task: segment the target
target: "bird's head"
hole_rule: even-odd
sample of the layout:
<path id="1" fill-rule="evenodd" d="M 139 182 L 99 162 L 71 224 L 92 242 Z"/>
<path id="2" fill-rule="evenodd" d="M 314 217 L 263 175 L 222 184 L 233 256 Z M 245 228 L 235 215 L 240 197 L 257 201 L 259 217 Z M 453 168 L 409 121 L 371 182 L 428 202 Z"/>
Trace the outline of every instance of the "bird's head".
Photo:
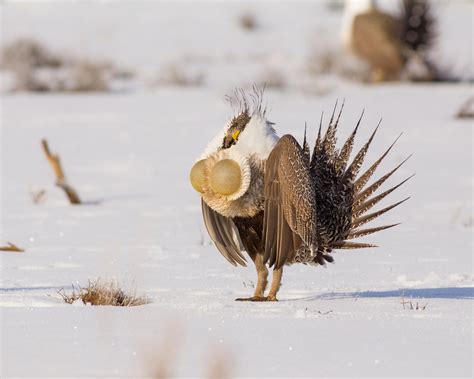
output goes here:
<path id="1" fill-rule="evenodd" d="M 233 117 L 229 123 L 223 139 L 221 149 L 226 149 L 230 148 L 236 144 L 238 140 L 240 135 L 245 129 L 251 119 L 248 111 L 243 111 L 237 116 Z"/>
<path id="2" fill-rule="evenodd" d="M 278 140 L 272 123 L 267 120 L 265 109 L 262 105 L 263 95 L 263 89 L 254 87 L 252 92 L 248 93 L 241 90 L 236 90 L 233 97 L 227 97 L 232 106 L 238 105 L 237 111 L 220 132 L 215 136 L 191 170 L 190 178 L 193 186 L 197 191 L 203 194 L 207 192 L 224 196 L 228 199 L 236 199 L 243 195 L 249 186 L 251 173 L 249 159 L 265 161 Z"/>

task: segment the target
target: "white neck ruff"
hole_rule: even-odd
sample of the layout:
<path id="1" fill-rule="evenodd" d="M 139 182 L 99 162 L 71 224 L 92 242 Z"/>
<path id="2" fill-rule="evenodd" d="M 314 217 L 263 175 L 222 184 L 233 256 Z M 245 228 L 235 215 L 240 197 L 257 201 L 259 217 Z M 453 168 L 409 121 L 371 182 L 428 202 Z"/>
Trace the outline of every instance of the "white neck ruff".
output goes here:
<path id="1" fill-rule="evenodd" d="M 242 156 L 247 157 L 253 155 L 262 160 L 266 160 L 276 144 L 279 138 L 271 124 L 264 118 L 259 115 L 253 115 L 243 131 L 241 132 L 237 141 L 234 145 L 229 148 L 230 151 L 234 151 Z M 220 149 L 228 127 L 227 123 L 223 130 L 218 133 L 208 145 L 199 159 L 205 159 Z"/>

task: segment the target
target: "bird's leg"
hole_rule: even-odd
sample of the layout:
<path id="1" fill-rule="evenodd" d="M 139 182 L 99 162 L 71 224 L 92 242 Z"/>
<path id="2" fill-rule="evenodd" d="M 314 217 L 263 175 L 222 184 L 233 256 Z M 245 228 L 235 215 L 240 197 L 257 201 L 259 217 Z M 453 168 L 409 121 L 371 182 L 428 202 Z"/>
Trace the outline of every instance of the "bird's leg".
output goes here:
<path id="1" fill-rule="evenodd" d="M 257 270 L 258 279 L 257 280 L 257 285 L 254 293 L 254 297 L 258 297 L 263 298 L 264 296 L 264 292 L 267 286 L 268 280 L 267 281 L 268 275 L 268 270 L 266 266 L 263 261 L 263 256 L 259 254 L 258 254 L 254 262 Z"/>
<path id="2" fill-rule="evenodd" d="M 375 67 L 377 68 L 373 68 L 371 74 L 371 78 L 372 82 L 377 83 L 383 82 L 387 80 L 387 78 L 385 73 L 381 68 Z"/>
<path id="3" fill-rule="evenodd" d="M 283 270 L 283 266 L 281 268 L 273 270 L 273 274 L 271 287 L 268 295 L 266 298 L 267 301 L 277 301 L 276 295 L 280 288 Z"/>
<path id="4" fill-rule="evenodd" d="M 236 301 L 265 301 L 264 292 L 267 286 L 268 270 L 266 266 L 263 262 L 263 256 L 258 253 L 253 261 L 256 267 L 258 277 L 256 286 L 255 291 L 253 296 L 249 298 L 237 298 Z"/>

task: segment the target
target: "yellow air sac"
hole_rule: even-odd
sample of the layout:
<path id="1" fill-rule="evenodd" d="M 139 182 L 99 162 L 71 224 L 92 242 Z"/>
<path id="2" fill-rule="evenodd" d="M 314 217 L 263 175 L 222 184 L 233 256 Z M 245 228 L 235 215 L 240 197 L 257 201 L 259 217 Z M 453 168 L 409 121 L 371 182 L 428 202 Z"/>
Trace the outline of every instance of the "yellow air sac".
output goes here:
<path id="1" fill-rule="evenodd" d="M 212 169 L 210 175 L 210 185 L 213 191 L 222 195 L 230 195 L 236 193 L 240 189 L 242 182 L 242 175 L 241 170 L 239 164 L 235 161 L 231 159 L 224 159 L 217 162 Z"/>
<path id="2" fill-rule="evenodd" d="M 195 190 L 201 193 L 205 192 L 204 191 L 205 173 L 205 160 L 200 160 L 194 164 L 190 172 L 190 180 L 192 185 Z"/>

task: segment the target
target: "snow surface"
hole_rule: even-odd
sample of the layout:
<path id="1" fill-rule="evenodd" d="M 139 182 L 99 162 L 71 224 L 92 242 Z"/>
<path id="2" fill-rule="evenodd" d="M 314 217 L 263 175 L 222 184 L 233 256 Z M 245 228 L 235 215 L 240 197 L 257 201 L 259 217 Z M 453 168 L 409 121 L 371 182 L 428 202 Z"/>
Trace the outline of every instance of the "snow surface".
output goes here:
<path id="1" fill-rule="evenodd" d="M 232 268 L 213 247 L 201 221 L 199 198 L 187 179 L 191 165 L 232 112 L 222 97 L 233 86 L 253 77 L 238 74 L 265 64 L 249 58 L 227 70 L 223 57 L 231 49 L 246 46 L 245 54 L 284 54 L 289 71 L 297 72 L 311 31 L 318 30 L 318 18 L 308 14 L 322 8 L 321 3 L 276 4 L 246 4 L 241 9 L 253 9 L 266 27 L 248 35 L 236 27 L 237 5 L 196 3 L 191 13 L 188 3 L 144 3 L 135 6 L 142 18 L 130 17 L 128 5 L 108 3 L 51 3 L 35 4 L 19 2 L 3 5 L 3 32 L 10 40 L 29 31 L 52 46 L 82 46 L 94 56 L 100 49 L 107 56 L 147 70 L 175 48 L 181 55 L 194 49 L 211 59 L 206 87 L 142 89 L 108 94 L 10 94 L 2 96 L 0 245 L 8 240 L 26 249 L 26 253 L 0 253 L 0 377 L 128 377 L 153 376 L 163 361 L 169 363 L 171 373 L 178 377 L 206 376 L 214 365 L 223 364 L 231 377 L 472 377 L 473 329 L 473 122 L 454 118 L 459 107 L 473 91 L 468 84 L 423 85 L 393 84 L 370 86 L 340 81 L 326 94 L 317 96 L 294 88 L 267 91 L 268 116 L 280 134 L 291 133 L 301 140 L 306 120 L 310 137 L 314 138 L 321 111 L 330 112 L 337 97 L 347 99 L 340 127 L 340 141 L 350 133 L 363 107 L 366 111 L 357 146 L 366 141 L 381 116 L 383 123 L 366 160 L 371 163 L 403 130 L 404 134 L 382 166 L 380 174 L 415 153 L 384 188 L 416 172 L 416 176 L 390 196 L 382 205 L 411 195 L 410 200 L 382 218 L 385 223 L 403 222 L 398 227 L 366 239 L 380 245 L 379 249 L 336 252 L 336 263 L 325 268 L 296 265 L 286 268 L 278 303 L 244 303 L 233 299 L 252 294 L 256 278 L 254 268 Z M 116 278 L 125 286 L 150 297 L 152 304 L 131 308 L 96 307 L 65 304 L 56 292 L 98 277 Z M 40 138 L 48 138 L 52 151 L 60 154 L 67 175 L 87 204 L 70 207 L 63 193 L 53 185 L 54 178 L 40 148 Z M 37 206 L 32 203 L 29 190 L 46 189 L 46 200 Z M 216 37 L 206 20 L 232 26 Z M 198 43 L 184 42 L 189 35 L 202 29 L 209 30 Z M 466 14 L 467 1 L 448 6 L 452 14 Z M 328 13 L 321 26 L 337 24 L 341 14 Z M 164 19 L 169 40 L 155 31 Z M 150 49 L 147 42 L 132 44 L 142 34 L 151 45 L 156 40 L 156 51 Z M 87 9 L 90 13 L 88 28 L 79 28 Z M 116 44 L 119 40 L 130 41 L 131 51 Z M 426 309 L 411 309 L 405 300 Z M 447 50 L 462 46 L 458 39 Z M 78 19 L 64 17 L 75 11 Z M 89 42 L 93 35 L 103 36 Z"/>

